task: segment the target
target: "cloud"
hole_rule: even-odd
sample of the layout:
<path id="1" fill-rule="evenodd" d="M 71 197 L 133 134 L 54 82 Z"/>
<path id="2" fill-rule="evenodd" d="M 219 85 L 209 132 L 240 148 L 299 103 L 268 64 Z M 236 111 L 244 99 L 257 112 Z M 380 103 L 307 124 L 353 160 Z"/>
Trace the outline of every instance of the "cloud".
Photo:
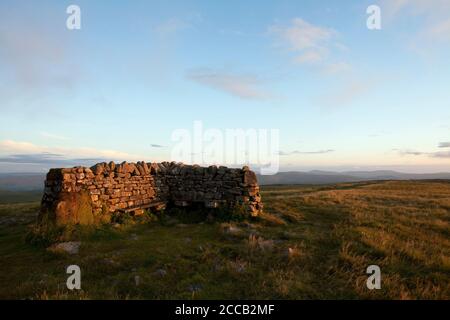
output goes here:
<path id="1" fill-rule="evenodd" d="M 446 19 L 448 20 L 440 21 L 438 22 L 430 26 L 429 26 L 424 30 L 423 35 L 430 38 L 430 40 L 441 40 L 450 41 L 449 37 L 450 31 L 450 19 Z"/>
<path id="2" fill-rule="evenodd" d="M 38 153 L 36 154 L 16 154 L 0 157 L 0 163 L 8 166 L 16 168 L 21 167 L 24 165 L 35 165 L 39 166 L 43 168 L 58 167 L 85 166 L 90 166 L 96 163 L 103 162 L 107 162 L 114 159 L 102 157 L 92 158 L 65 158 L 63 155 L 47 153 Z"/>
<path id="3" fill-rule="evenodd" d="M 438 152 L 432 153 L 432 155 L 431 156 L 435 158 L 450 158 L 450 151 L 446 151 L 448 152 Z"/>
<path id="4" fill-rule="evenodd" d="M 177 18 L 171 18 L 165 21 L 164 21 L 155 27 L 154 27 L 153 31 L 159 36 L 162 37 L 166 37 L 174 34 L 178 32 L 186 29 L 190 27 L 191 27 L 191 23 L 189 23 L 181 19 Z"/>
<path id="5" fill-rule="evenodd" d="M 69 164 L 82 162 L 103 161 L 108 160 L 120 161 L 124 160 L 131 161 L 144 160 L 144 156 L 130 154 L 114 150 L 100 150 L 92 148 L 79 148 L 53 147 L 39 146 L 28 142 L 24 142 L 9 140 L 0 141 L 0 162 L 17 163 L 53 164 L 51 163 Z"/>
<path id="6" fill-rule="evenodd" d="M 249 74 L 238 74 L 225 71 L 214 70 L 209 68 L 200 68 L 191 70 L 187 74 L 187 78 L 195 82 L 243 99 L 265 100 L 271 98 L 271 95 L 267 93 L 267 91 L 262 88 L 263 81 L 257 76 Z"/>
<path id="7" fill-rule="evenodd" d="M 324 67 L 324 72 L 331 75 L 332 74 L 345 73 L 351 70 L 351 65 L 345 62 L 337 62 L 335 63 L 331 63 L 325 66 Z"/>
<path id="8" fill-rule="evenodd" d="M 438 16 L 443 16 L 447 15 L 450 10 L 450 2 L 447 0 L 432 0 L 434 1 L 426 0 L 384 0 L 381 7 L 387 9 L 388 17 L 394 17 L 403 14 L 417 15 Z"/>
<path id="9" fill-rule="evenodd" d="M 281 156 L 285 156 L 297 154 L 307 155 L 320 154 L 324 154 L 333 152 L 336 150 L 331 149 L 326 149 L 328 150 L 309 151 L 300 151 L 296 150 L 289 152 L 280 151 L 279 154 Z"/>
<path id="10" fill-rule="evenodd" d="M 201 14 L 197 12 L 189 12 L 184 14 L 182 18 L 178 17 L 172 17 L 165 20 L 161 22 L 157 25 L 153 27 L 152 31 L 157 35 L 162 38 L 163 38 L 175 35 L 182 31 L 195 27 L 202 22 L 203 18 Z"/>
<path id="11" fill-rule="evenodd" d="M 32 163 L 37 164 L 50 163 L 54 163 L 58 162 L 65 161 L 62 155 L 58 154 L 46 153 L 39 153 L 35 154 L 16 154 L 0 157 L 0 162 L 15 163 L 26 163 L 28 164 Z"/>
<path id="12" fill-rule="evenodd" d="M 329 94 L 323 95 L 320 99 L 322 104 L 335 106 L 336 105 L 348 105 L 354 101 L 354 100 L 368 92 L 374 87 L 374 83 L 363 80 L 358 81 L 354 80 L 344 82 L 338 90 Z"/>
<path id="13" fill-rule="evenodd" d="M 301 64 L 310 64 L 317 63 L 322 61 L 324 56 L 325 55 L 324 50 L 317 50 L 315 51 L 308 51 L 301 55 L 299 55 L 294 58 L 294 62 Z"/>
<path id="14" fill-rule="evenodd" d="M 277 38 L 277 46 L 286 48 L 294 54 L 293 62 L 301 64 L 317 64 L 325 62 L 333 49 L 346 47 L 336 40 L 338 33 L 333 29 L 314 25 L 300 18 L 295 18 L 291 20 L 289 25 L 273 25 L 268 28 L 268 33 Z"/>
<path id="15" fill-rule="evenodd" d="M 340 58 L 341 54 L 349 51 L 349 48 L 339 41 L 340 33 L 334 29 L 313 24 L 297 17 L 293 19 L 287 24 L 277 24 L 273 25 L 268 28 L 268 33 L 275 37 L 277 46 L 286 49 L 291 53 L 293 62 L 300 65 L 312 66 L 318 69 L 322 75 L 337 79 L 336 91 L 323 93 L 317 98 L 319 104 L 328 106 L 331 105 L 346 105 L 352 103 L 354 99 L 368 92 L 373 87 L 373 83 L 368 83 L 366 75 L 363 77 L 355 75 L 355 71 L 351 64 Z"/>
<path id="16" fill-rule="evenodd" d="M 443 142 L 439 143 L 438 147 L 441 148 L 450 148 L 450 142 Z"/>
<path id="17" fill-rule="evenodd" d="M 45 105 L 46 111 L 51 110 L 50 114 L 55 114 L 54 107 L 45 100 L 56 91 L 67 94 L 77 86 L 83 74 L 82 70 L 72 57 L 71 44 L 63 33 L 65 29 L 52 28 L 51 21 L 27 19 L 16 13 L 9 13 L 0 11 L 0 71 L 0 97 L 1 101 L 0 110 L 8 112 L 21 112 L 28 113 L 29 109 L 38 106 Z M 20 104 L 21 108 L 10 107 L 12 103 Z"/>
<path id="18" fill-rule="evenodd" d="M 46 132 L 40 132 L 40 135 L 46 138 L 54 139 L 59 140 L 66 140 L 69 138 L 59 135 L 57 135 Z"/>
<path id="19" fill-rule="evenodd" d="M 220 29 L 219 32 L 222 36 L 223 35 L 229 36 L 227 35 L 234 36 L 240 36 L 238 37 L 248 36 L 249 34 L 243 31 L 235 29 Z"/>
<path id="20" fill-rule="evenodd" d="M 52 30 L 33 23 L 19 24 L 7 19 L 0 22 L 0 41 L 1 45 L 0 54 L 4 70 L 2 71 L 9 79 L 14 81 L 23 88 L 30 89 L 43 89 L 49 86 L 54 87 L 71 87 L 77 79 L 77 69 L 70 64 L 68 57 L 67 44 L 64 40 L 64 37 Z"/>
<path id="21" fill-rule="evenodd" d="M 161 145 L 157 144 L 151 144 L 150 146 L 153 148 L 165 148 L 166 146 Z"/>
<path id="22" fill-rule="evenodd" d="M 450 38 L 448 35 L 450 31 L 450 19 L 448 16 L 448 12 L 450 12 L 450 1 L 446 0 L 384 0 L 381 5 L 382 9 L 386 11 L 387 20 L 391 23 L 402 17 L 419 17 L 423 18 L 423 22 L 420 25 L 419 32 L 412 33 L 418 48 L 423 49 L 420 44 L 425 41 L 430 45 L 435 45 L 439 42 L 450 42 Z"/>
<path id="23" fill-rule="evenodd" d="M 43 148 L 41 148 L 33 144 L 28 142 L 24 142 L 9 140 L 2 140 L 4 141 L 0 141 L 0 152 L 23 153 L 21 152 L 32 153 L 44 152 Z"/>
<path id="24" fill-rule="evenodd" d="M 301 61 L 303 57 L 306 57 L 305 61 L 317 60 L 321 60 L 327 51 L 327 44 L 334 33 L 333 30 L 312 25 L 300 18 L 296 18 L 291 21 L 291 25 L 287 26 L 275 25 L 269 27 L 269 33 L 278 36 L 290 50 L 295 52 L 298 54 L 296 59 Z"/>
<path id="25" fill-rule="evenodd" d="M 393 149 L 393 151 L 397 151 L 400 155 L 405 156 L 427 156 L 431 158 L 450 158 L 450 151 L 446 151 L 444 152 L 440 151 L 436 152 L 425 152 L 410 150 L 405 150 Z"/>
<path id="26" fill-rule="evenodd" d="M 401 150 L 395 149 L 392 151 L 398 151 L 399 154 L 403 156 L 407 156 L 409 155 L 416 156 L 425 155 L 429 155 L 429 153 L 417 151 L 411 150 Z"/>

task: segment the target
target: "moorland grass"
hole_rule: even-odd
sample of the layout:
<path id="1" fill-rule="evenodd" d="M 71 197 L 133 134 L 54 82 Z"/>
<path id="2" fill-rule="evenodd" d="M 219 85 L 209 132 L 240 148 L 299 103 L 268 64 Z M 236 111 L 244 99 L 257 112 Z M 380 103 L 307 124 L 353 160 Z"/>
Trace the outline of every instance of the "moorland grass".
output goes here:
<path id="1" fill-rule="evenodd" d="M 196 219 L 189 219 L 182 210 L 175 216 L 165 215 L 161 217 L 100 226 L 96 229 L 75 227 L 59 234 L 61 240 L 78 240 L 82 242 L 78 255 L 55 254 L 46 250 L 46 244 L 35 244 L 25 241 L 35 219 L 39 203 L 0 204 L 0 298 L 65 299 L 450 299 L 450 183 L 443 181 L 387 181 L 382 182 L 355 183 L 321 186 L 268 186 L 261 189 L 266 212 L 258 219 L 225 223 L 220 219 L 202 219 L 202 214 L 194 215 Z M 82 272 L 82 291 L 68 291 L 65 285 L 67 275 L 64 269 L 71 264 L 80 265 Z M 382 290 L 368 290 L 366 286 L 366 267 L 372 264 L 380 265 L 382 275 Z"/>

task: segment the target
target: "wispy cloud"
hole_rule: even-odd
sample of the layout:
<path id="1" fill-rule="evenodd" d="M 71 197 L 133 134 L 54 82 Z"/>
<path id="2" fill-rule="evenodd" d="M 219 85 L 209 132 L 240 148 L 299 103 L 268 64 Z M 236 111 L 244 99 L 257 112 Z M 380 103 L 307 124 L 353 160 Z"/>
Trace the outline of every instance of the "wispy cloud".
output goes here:
<path id="1" fill-rule="evenodd" d="M 447 152 L 436 152 L 432 154 L 432 157 L 439 158 L 450 158 L 450 151 L 445 151 Z"/>
<path id="2" fill-rule="evenodd" d="M 81 65 L 79 59 L 73 59 L 74 50 L 64 27 L 55 29 L 51 19 L 46 19 L 45 12 L 33 17 L 12 8 L 10 10 L 0 10 L 0 111 L 4 114 L 19 115 L 29 119 L 47 119 L 61 116 L 65 111 L 60 102 L 56 103 L 54 99 L 55 95 L 65 95 L 74 93 L 86 75 L 85 70 Z"/>
<path id="3" fill-rule="evenodd" d="M 269 34 L 275 35 L 281 43 L 279 45 L 287 47 L 287 49 L 295 53 L 295 61 L 302 63 L 308 63 L 322 61 L 328 53 L 328 49 L 331 39 L 335 36 L 335 31 L 331 29 L 313 25 L 300 18 L 294 18 L 289 25 L 273 25 L 269 27 Z"/>
<path id="4" fill-rule="evenodd" d="M 350 64 L 345 62 L 338 62 L 334 63 L 332 63 L 325 65 L 323 71 L 327 74 L 333 75 L 331 74 L 345 73 L 351 70 L 352 68 Z"/>
<path id="5" fill-rule="evenodd" d="M 426 0 L 384 0 L 382 3 L 382 8 L 387 10 L 389 18 L 392 18 L 403 14 L 416 15 L 424 15 L 431 16 L 435 17 L 448 15 L 448 13 L 450 10 L 450 2 L 447 0 L 432 0 L 434 1 Z"/>
<path id="6" fill-rule="evenodd" d="M 201 23 L 203 19 L 201 14 L 197 12 L 189 12 L 184 14 L 180 17 L 171 17 L 167 19 L 163 20 L 153 27 L 152 30 L 155 34 L 162 38 L 173 36 L 179 33 L 188 29 L 195 28 Z"/>
<path id="7" fill-rule="evenodd" d="M 327 150 L 309 151 L 303 151 L 295 150 L 290 152 L 280 151 L 279 154 L 281 156 L 285 156 L 298 154 L 305 155 L 324 154 L 333 152 L 336 150 L 331 149 L 327 149 Z"/>
<path id="8" fill-rule="evenodd" d="M 284 24 L 278 23 L 273 25 L 268 28 L 268 34 L 274 37 L 276 47 L 283 49 L 291 56 L 291 62 L 297 65 L 313 67 L 313 70 L 319 71 L 322 76 L 332 77 L 338 79 L 340 87 L 338 91 L 330 93 L 328 92 L 321 94 L 318 99 L 320 104 L 331 105 L 342 105 L 350 103 L 356 97 L 366 92 L 368 88 L 364 81 L 354 81 L 354 71 L 351 64 L 342 59 L 340 54 L 349 51 L 346 45 L 340 42 L 340 33 L 334 29 L 318 25 L 308 22 L 301 18 L 297 17 Z"/>
<path id="9" fill-rule="evenodd" d="M 153 30 L 158 36 L 165 37 L 172 35 L 178 32 L 186 29 L 190 27 L 191 27 L 191 23 L 186 21 L 179 18 L 171 18 L 169 19 L 164 21 L 158 25 L 153 28 Z"/>
<path id="10" fill-rule="evenodd" d="M 405 150 L 393 149 L 393 151 L 397 151 L 400 155 L 405 156 L 410 156 L 408 155 L 416 156 L 425 155 L 429 155 L 430 153 L 423 152 L 412 150 Z"/>
<path id="11" fill-rule="evenodd" d="M 248 99 L 265 100 L 271 98 L 271 95 L 267 91 L 262 88 L 263 82 L 261 78 L 255 75 L 249 74 L 241 74 L 207 68 L 199 68 L 188 71 L 187 78 L 195 82 L 243 99 Z"/>
<path id="12" fill-rule="evenodd" d="M 0 156 L 0 163 L 7 166 L 12 167 L 21 167 L 24 165 L 31 165 L 38 166 L 44 169 L 52 167 L 59 167 L 84 166 L 90 166 L 96 163 L 101 162 L 106 162 L 112 159 L 103 157 L 85 158 L 67 158 L 62 155 L 47 153 L 39 153 L 35 154 L 17 154 L 4 156 Z"/>
<path id="13" fill-rule="evenodd" d="M 79 79 L 80 75 L 80 68 L 76 67 L 71 63 L 69 57 L 70 47 L 61 33 L 46 27 L 44 25 L 29 21 L 25 24 L 14 21 L 12 17 L 0 14 L 0 41 L 1 45 L 0 56 L 0 65 L 2 69 L 2 76 L 7 78 L 7 87 L 9 92 L 20 92 L 20 94 L 15 94 L 8 98 L 22 99 L 31 95 L 41 95 L 48 90 L 56 88 L 61 89 L 69 89 L 75 86 Z"/>
<path id="14" fill-rule="evenodd" d="M 413 38 L 416 47 L 421 50 L 424 50 L 426 46 L 420 45 L 426 42 L 428 46 L 434 46 L 443 42 L 450 43 L 450 37 L 448 36 L 450 32 L 450 19 L 448 15 L 450 11 L 450 1 L 446 0 L 384 0 L 381 5 L 386 14 L 389 23 L 394 23 L 399 19 L 403 17 L 414 17 L 417 22 L 417 17 L 423 18 L 423 22 L 419 24 L 419 30 L 413 31 L 414 30 L 409 31 Z"/>
<path id="15" fill-rule="evenodd" d="M 424 152 L 412 150 L 403 150 L 395 149 L 392 151 L 397 151 L 400 155 L 405 156 L 426 156 L 432 158 L 450 158 L 450 151 L 446 151 L 428 152 Z"/>
<path id="16" fill-rule="evenodd" d="M 429 38 L 431 40 L 436 40 L 440 41 L 441 40 L 445 41 L 450 42 L 450 36 L 449 38 L 450 30 L 450 18 L 445 20 L 441 21 L 429 26 L 423 31 L 422 35 Z"/>
<path id="17" fill-rule="evenodd" d="M 64 161 L 66 160 L 62 155 L 58 154 L 47 153 L 43 153 L 31 154 L 16 154 L 0 157 L 0 162 L 15 163 L 33 163 L 37 164 L 50 163 L 54 163 Z"/>
<path id="18" fill-rule="evenodd" d="M 151 144 L 150 146 L 153 148 L 165 148 L 166 146 L 161 145 L 157 144 Z"/>
<path id="19" fill-rule="evenodd" d="M 131 154 L 115 150 L 100 150 L 92 148 L 76 148 L 54 147 L 41 146 L 33 144 L 29 142 L 24 142 L 9 140 L 0 141 L 0 152 L 1 162 L 18 163 L 37 163 L 73 163 L 87 161 L 91 162 L 94 160 L 125 160 L 129 161 L 144 160 L 143 156 Z"/>
<path id="20" fill-rule="evenodd" d="M 450 142 L 443 142 L 439 143 L 438 147 L 441 148 L 450 148 Z"/>
<path id="21" fill-rule="evenodd" d="M 249 34 L 241 30 L 234 29 L 222 28 L 224 29 L 220 29 L 219 32 L 221 35 L 232 36 L 240 36 L 238 37 L 248 36 Z"/>
<path id="22" fill-rule="evenodd" d="M 326 94 L 320 97 L 320 103 L 326 105 L 336 106 L 347 105 L 351 104 L 354 100 L 362 96 L 371 90 L 375 85 L 373 82 L 369 82 L 362 79 L 358 81 L 354 80 L 351 81 L 347 81 L 340 85 L 336 91 Z"/>
<path id="23" fill-rule="evenodd" d="M 268 33 L 276 38 L 276 46 L 286 49 L 293 54 L 292 62 L 300 64 L 318 65 L 327 69 L 332 72 L 337 72 L 346 71 L 349 64 L 342 62 L 331 62 L 329 57 L 333 50 L 342 50 L 346 47 L 337 40 L 338 36 L 338 32 L 333 29 L 312 24 L 298 17 L 291 20 L 289 24 L 277 24 L 273 25 L 268 28 Z"/>
<path id="24" fill-rule="evenodd" d="M 67 140 L 68 138 L 64 136 L 60 135 L 58 135 L 46 132 L 40 132 L 40 135 L 43 137 L 52 139 L 61 140 Z"/>

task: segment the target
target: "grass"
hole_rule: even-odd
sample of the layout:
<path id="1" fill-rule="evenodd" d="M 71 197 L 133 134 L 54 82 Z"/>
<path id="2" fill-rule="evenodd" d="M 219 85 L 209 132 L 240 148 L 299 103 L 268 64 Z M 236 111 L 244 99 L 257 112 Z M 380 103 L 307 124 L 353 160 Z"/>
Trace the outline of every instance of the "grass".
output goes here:
<path id="1" fill-rule="evenodd" d="M 62 255 L 49 252 L 44 247 L 30 245 L 25 240 L 25 236 L 35 218 L 39 203 L 0 204 L 0 298 L 63 299 L 450 299 L 450 183 L 444 181 L 414 182 L 385 181 L 387 182 L 353 183 L 322 186 L 274 186 L 261 188 L 265 208 L 265 214 L 256 220 L 226 223 L 209 219 L 203 222 L 190 223 L 189 218 L 165 216 L 157 221 L 146 223 L 127 223 L 119 226 L 105 225 L 96 230 L 81 229 L 71 233 L 71 237 L 82 242 L 78 255 Z M 66 289 L 66 267 L 71 264 L 80 265 L 82 272 L 82 290 L 73 292 Z M 382 275 L 382 290 L 368 290 L 366 286 L 366 267 L 372 264 L 380 265 Z"/>
<path id="2" fill-rule="evenodd" d="M 4 190 L 0 189 L 0 204 L 20 203 L 29 202 L 37 202 L 41 200 L 42 196 L 42 191 L 32 190 L 34 191 L 12 191 Z"/>

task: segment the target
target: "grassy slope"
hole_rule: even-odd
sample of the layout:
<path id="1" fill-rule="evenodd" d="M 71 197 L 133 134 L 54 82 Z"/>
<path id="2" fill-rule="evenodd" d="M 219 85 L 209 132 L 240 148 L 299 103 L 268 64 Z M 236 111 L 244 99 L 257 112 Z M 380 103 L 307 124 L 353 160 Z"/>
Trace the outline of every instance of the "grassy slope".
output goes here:
<path id="1" fill-rule="evenodd" d="M 4 190 L 0 189 L 0 204 L 18 203 L 29 202 L 39 202 L 42 197 L 42 191 L 14 191 Z"/>
<path id="2" fill-rule="evenodd" d="M 171 299 L 182 298 L 240 298 L 331 299 L 335 298 L 450 299 L 450 182 L 375 182 L 341 184 L 334 186 L 292 186 L 264 187 L 262 196 L 267 209 L 263 217 L 249 225 L 238 227 L 243 231 L 233 236 L 222 232 L 220 223 L 166 225 L 158 222 L 142 225 L 126 225 L 118 229 L 106 226 L 95 232 L 81 235 L 82 245 L 79 254 L 73 256 L 55 255 L 41 248 L 28 245 L 23 241 L 28 225 L 34 218 L 39 203 L 0 205 L 0 298 L 121 298 Z M 78 264 L 82 270 L 82 292 L 72 292 L 65 289 L 65 268 L 71 264 Z M 365 285 L 367 277 L 365 270 L 370 263 L 380 265 L 382 273 L 382 290 L 369 291 Z M 139 286 L 134 280 L 139 276 Z"/>

